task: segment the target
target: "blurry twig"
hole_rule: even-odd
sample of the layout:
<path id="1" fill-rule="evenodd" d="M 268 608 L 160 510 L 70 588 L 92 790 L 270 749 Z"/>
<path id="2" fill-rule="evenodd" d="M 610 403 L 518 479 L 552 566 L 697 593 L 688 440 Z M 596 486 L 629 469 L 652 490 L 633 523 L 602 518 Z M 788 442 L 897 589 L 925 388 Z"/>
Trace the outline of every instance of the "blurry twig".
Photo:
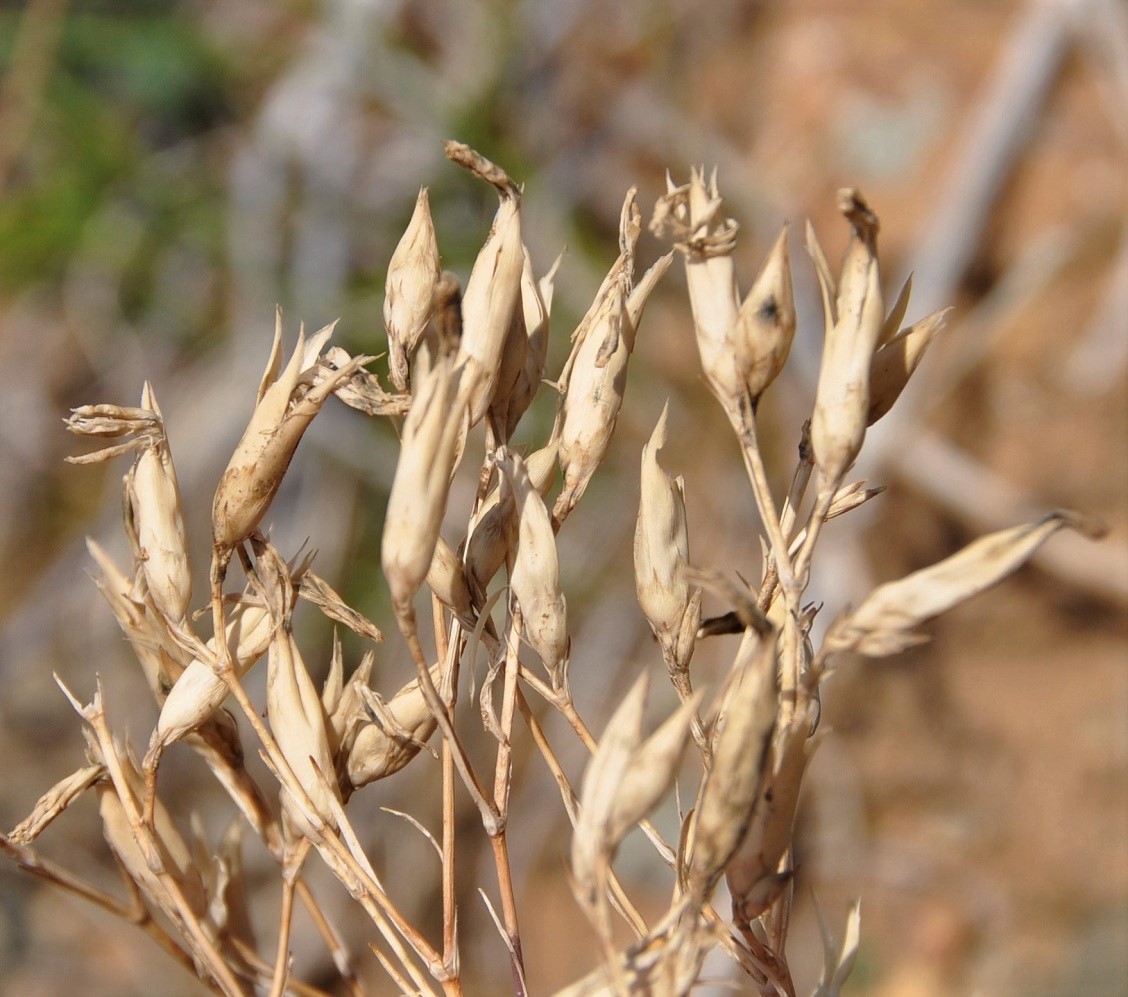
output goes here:
<path id="1" fill-rule="evenodd" d="M 29 136 L 45 86 L 55 63 L 68 0 L 28 0 L 17 32 L 7 73 L 0 85 L 0 192 L 7 191 L 13 169 Z"/>

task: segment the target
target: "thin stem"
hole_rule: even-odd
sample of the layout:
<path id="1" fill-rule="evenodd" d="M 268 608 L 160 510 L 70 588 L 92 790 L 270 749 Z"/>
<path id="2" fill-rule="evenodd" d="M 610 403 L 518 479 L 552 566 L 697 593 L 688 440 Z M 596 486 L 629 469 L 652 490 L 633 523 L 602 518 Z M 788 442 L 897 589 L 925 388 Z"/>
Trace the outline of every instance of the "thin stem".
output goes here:
<path id="1" fill-rule="evenodd" d="M 83 900 L 144 931 L 195 978 L 199 978 L 192 956 L 183 948 L 156 922 L 135 891 L 136 905 L 131 908 L 52 861 L 41 856 L 30 846 L 13 842 L 7 835 L 0 833 L 0 851 L 9 857 L 23 871 Z M 213 980 L 201 979 L 203 983 L 216 992 L 220 992 Z M 136 884 L 123 871 L 123 875 L 136 891 Z"/>
<path id="2" fill-rule="evenodd" d="M 279 933 L 275 965 L 273 971 L 270 997 L 282 997 L 288 982 L 289 942 L 292 923 L 295 886 L 311 844 L 308 839 L 303 838 L 297 845 L 292 854 L 288 855 L 283 867 L 283 887 L 279 920 Z"/>
<path id="3" fill-rule="evenodd" d="M 316 929 L 324 941 L 343 983 L 350 994 L 359 997 L 363 992 L 351 962 L 351 957 L 340 936 L 315 898 L 310 887 L 303 879 L 299 878 L 296 883 L 297 895 L 313 921 Z"/>
<path id="4" fill-rule="evenodd" d="M 455 791 L 454 787 L 455 773 L 453 753 L 449 742 L 443 737 L 441 749 L 442 785 L 442 874 L 443 934 L 443 964 L 448 974 L 457 976 L 458 955 L 457 946 L 456 828 Z M 438 599 L 432 595 L 432 608 L 435 627 L 437 650 L 440 660 L 444 660 L 459 640 L 459 623 L 453 622 L 449 641 L 444 627 L 445 613 Z M 457 697 L 457 681 L 450 683 L 450 707 L 454 708 Z"/>
<path id="5" fill-rule="evenodd" d="M 502 915 L 514 962 L 513 975 L 516 993 L 524 995 L 524 964 L 506 835 L 512 763 L 512 751 L 511 740 L 520 665 L 518 656 L 521 619 L 520 607 L 514 606 L 510 616 L 506 649 L 501 729 L 496 758 L 493 803 L 498 816 L 494 831 L 490 834 L 502 903 Z"/>

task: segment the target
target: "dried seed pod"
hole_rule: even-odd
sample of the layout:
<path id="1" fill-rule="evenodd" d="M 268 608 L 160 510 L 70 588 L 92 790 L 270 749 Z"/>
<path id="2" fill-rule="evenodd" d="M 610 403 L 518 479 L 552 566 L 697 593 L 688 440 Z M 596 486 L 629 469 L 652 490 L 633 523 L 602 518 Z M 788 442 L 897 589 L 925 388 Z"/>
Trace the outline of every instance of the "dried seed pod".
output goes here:
<path id="1" fill-rule="evenodd" d="M 30 844 L 76 799 L 99 780 L 106 776 L 105 766 L 99 763 L 82 768 L 59 781 L 40 797 L 29 816 L 17 825 L 7 837 L 14 844 Z"/>
<path id="2" fill-rule="evenodd" d="M 348 753 L 346 765 L 347 778 L 352 787 L 358 788 L 398 772 L 412 760 L 434 732 L 436 723 L 419 686 L 419 680 L 415 679 L 401 688 L 389 703 L 383 703 L 371 694 L 367 697 L 369 720 L 359 727 Z M 441 675 L 440 664 L 431 667 L 432 681 L 439 683 Z"/>
<path id="3" fill-rule="evenodd" d="M 796 328 L 796 316 L 787 246 L 787 230 L 785 226 L 773 247 L 762 269 L 740 308 L 733 334 L 737 373 L 754 406 L 764 390 L 776 379 L 786 362 Z"/>
<path id="4" fill-rule="evenodd" d="M 690 895 L 700 899 L 709 895 L 738 847 L 751 821 L 753 806 L 762 784 L 777 712 L 775 636 L 759 636 L 751 629 L 747 629 L 731 672 L 732 680 L 719 717 L 714 727 L 713 763 L 700 791 L 691 850 L 686 864 L 685 881 Z"/>
<path id="5" fill-rule="evenodd" d="M 415 594 L 426 577 L 430 568 L 445 508 L 460 435 L 466 421 L 467 387 L 462 368 L 455 368 L 450 356 L 439 358 L 433 369 L 424 371 L 403 428 L 402 446 L 388 503 L 382 542 L 382 563 L 397 614 L 408 612 Z"/>
<path id="6" fill-rule="evenodd" d="M 216 673 L 213 661 L 197 658 L 191 661 L 169 691 L 151 739 L 145 767 L 150 767 L 152 755 L 197 729 L 217 711 L 230 693 L 226 682 Z M 260 603 L 244 601 L 227 614 L 225 632 L 231 660 L 237 676 L 241 678 L 268 649 L 275 626 L 268 609 Z M 216 649 L 215 637 L 208 639 L 207 647 L 213 654 Z"/>
<path id="7" fill-rule="evenodd" d="M 927 640 L 927 636 L 914 632 L 916 627 L 995 585 L 1024 564 L 1050 536 L 1063 527 L 1070 527 L 1086 533 L 1094 533 L 1094 527 L 1072 514 L 1059 511 L 1047 515 L 1039 520 L 980 538 L 950 557 L 898 580 L 880 585 L 869 594 L 855 610 L 836 621 L 827 636 L 826 647 L 834 651 L 849 650 L 872 656 L 890 655 Z"/>
<path id="8" fill-rule="evenodd" d="M 526 249 L 526 265 L 522 273 L 521 294 L 521 306 L 517 311 L 523 315 L 523 327 L 526 337 L 523 366 L 518 372 L 513 386 L 509 393 L 503 421 L 499 427 L 504 429 L 503 440 L 509 439 L 541 386 L 547 357 L 549 324 L 555 277 L 563 257 L 559 255 L 551 268 L 539 281 L 534 280 Z"/>
<path id="9" fill-rule="evenodd" d="M 144 383 L 140 408 L 105 405 L 85 406 L 75 409 L 67 423 L 69 431 L 79 435 L 107 438 L 133 437 L 125 442 L 87 455 L 66 458 L 71 463 L 99 462 L 130 452 L 137 453 L 134 465 L 126 479 L 129 523 L 135 532 L 138 559 L 155 606 L 175 624 L 184 622 L 191 596 L 191 580 L 180 492 L 162 415 L 149 381 Z"/>
<path id="10" fill-rule="evenodd" d="M 267 713 L 272 732 L 282 753 L 314 809 L 310 815 L 302 801 L 293 798 L 283 785 L 283 808 L 296 825 L 305 833 L 313 833 L 318 822 L 332 823 L 332 797 L 339 800 L 340 794 L 335 778 L 326 717 L 321 702 L 293 636 L 285 626 L 275 630 L 268 652 L 267 669 Z"/>
<path id="11" fill-rule="evenodd" d="M 179 488 L 161 413 L 150 383 L 144 382 L 141 407 L 153 412 L 159 428 L 151 444 L 142 450 L 136 461 L 129 490 L 141 553 L 141 563 L 150 593 L 157 608 L 177 624 L 184 622 L 191 596 L 191 578 Z"/>
<path id="12" fill-rule="evenodd" d="M 562 375 L 563 397 L 554 435 L 559 441 L 564 487 L 553 508 L 553 517 L 559 525 L 579 500 L 606 452 L 623 400 L 629 359 L 634 347 L 637 328 L 649 294 L 670 263 L 669 255 L 655 263 L 632 292 L 631 283 L 634 267 L 634 252 L 641 226 L 636 189 L 631 188 L 624 202 L 620 225 L 621 252 L 575 334 L 573 350 Z"/>
<path id="13" fill-rule="evenodd" d="M 867 415 L 867 424 L 872 425 L 884 416 L 891 408 L 904 389 L 935 335 L 944 327 L 949 309 L 944 309 L 933 313 L 897 334 L 878 348 L 872 359 L 870 373 L 870 403 Z"/>
<path id="14" fill-rule="evenodd" d="M 473 618 L 472 600 L 464 568 L 456 553 L 440 535 L 437 539 L 431 563 L 426 578 L 427 583 L 436 597 L 464 624 L 472 622 Z"/>
<path id="15" fill-rule="evenodd" d="M 512 326 L 519 299 L 525 254 L 521 236 L 519 195 L 516 188 L 501 190 L 501 202 L 492 228 L 476 260 L 462 298 L 462 334 L 458 360 L 470 362 L 469 375 L 476 381 L 470 402 L 470 426 L 475 425 L 487 412 L 496 386 L 505 342 Z"/>
<path id="16" fill-rule="evenodd" d="M 667 194 L 656 203 L 649 229 L 659 238 L 672 239 L 685 258 L 687 284 L 702 369 L 712 390 L 724 403 L 738 398 L 743 392 L 743 379 L 737 363 L 736 332 L 740 303 L 732 255 L 739 227 L 736 221 L 722 214 L 723 202 L 718 192 L 715 171 L 707 180 L 702 170 L 693 169 L 688 184 L 675 186 L 667 175 Z"/>
<path id="17" fill-rule="evenodd" d="M 564 683 L 568 644 L 565 598 L 560 588 L 557 549 L 549 515 L 543 500 L 530 480 L 523 461 L 518 456 L 505 454 L 499 460 L 499 466 L 513 492 L 518 523 L 517 540 L 509 587 L 521 610 L 523 636 L 540 657 L 558 689 Z"/>
<path id="18" fill-rule="evenodd" d="M 662 646 L 664 657 L 669 664 L 680 670 L 687 664 L 693 641 L 691 636 L 687 647 L 678 648 L 683 622 L 691 601 L 691 593 L 685 570 L 688 562 L 688 536 L 684 496 L 684 484 L 681 478 L 674 479 L 661 468 L 656 457 L 667 441 L 668 402 L 648 443 L 642 450 L 640 502 L 634 541 L 634 560 L 637 596 L 641 607 Z"/>
<path id="19" fill-rule="evenodd" d="M 333 331 L 333 326 L 326 326 L 306 342 L 303 328 L 291 359 L 281 373 L 281 312 L 279 308 L 271 356 L 258 391 L 258 400 L 250 421 L 219 483 L 213 503 L 213 542 L 217 550 L 229 550 L 248 538 L 262 520 L 279 486 L 305 430 L 335 387 L 369 358 L 357 357 L 325 377 L 312 379 L 306 376 Z"/>
<path id="20" fill-rule="evenodd" d="M 393 382 L 401 392 L 407 390 L 410 382 L 410 358 L 426 328 L 431 315 L 433 291 L 440 274 L 438 243 L 429 207 L 427 188 L 423 187 L 419 192 L 411 219 L 389 262 L 386 280 L 386 294 L 383 309 L 383 315 L 389 343 L 389 372 Z"/>
<path id="21" fill-rule="evenodd" d="M 864 439 L 870 402 L 869 372 L 884 318 L 884 311 L 876 249 L 878 220 L 855 190 L 842 190 L 839 195 L 840 208 L 854 229 L 840 278 L 835 308 L 837 319 L 825 340 L 811 427 L 811 440 L 817 464 L 828 486 L 835 489 L 857 457 Z"/>

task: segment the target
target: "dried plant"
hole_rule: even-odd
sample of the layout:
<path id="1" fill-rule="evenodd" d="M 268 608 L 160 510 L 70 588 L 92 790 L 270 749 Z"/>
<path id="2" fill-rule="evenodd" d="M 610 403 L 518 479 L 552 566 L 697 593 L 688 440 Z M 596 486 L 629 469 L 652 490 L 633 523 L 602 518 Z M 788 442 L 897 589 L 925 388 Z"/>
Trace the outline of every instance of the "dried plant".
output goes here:
<path id="1" fill-rule="evenodd" d="M 824 523 L 861 506 L 880 490 L 847 480 L 871 424 L 889 412 L 945 318 L 940 312 L 902 329 L 910 286 L 885 310 L 877 246 L 878 218 L 856 190 L 839 194 L 852 239 L 836 277 L 810 228 L 806 234 L 825 314 L 825 347 L 813 410 L 783 503 L 771 493 L 759 441 L 757 407 L 784 365 L 797 327 L 785 228 L 746 295 L 739 293 L 733 256 L 739 226 L 725 215 L 715 179 L 696 171 L 658 201 L 650 228 L 683 256 L 702 369 L 736 436 L 762 526 L 763 564 L 754 587 L 692 562 L 684 484 L 658 458 L 674 426 L 665 408 L 642 455 L 634 557 L 638 602 L 656 637 L 662 667 L 640 675 L 597 737 L 590 732 L 572 696 L 571 612 L 559 577 L 558 544 L 567 540 L 565 524 L 603 460 L 625 397 L 629 364 L 648 298 L 673 261 L 673 252 L 634 280 L 642 215 L 633 189 L 623 201 L 618 255 L 574 335 L 572 352 L 555 382 L 543 381 L 555 266 L 538 280 L 522 237 L 520 188 L 502 170 L 465 146 L 448 142 L 447 156 L 498 190 L 499 211 L 462 294 L 456 277 L 442 271 L 425 189 L 389 266 L 385 307 L 392 394 L 363 368 L 371 359 L 327 348 L 332 326 L 299 343 L 283 368 L 281 315 L 250 423 L 218 485 L 212 512 L 211 637 L 200 632 L 188 611 L 193 590 L 180 494 L 160 410 L 148 383 L 138 408 L 96 404 L 75 410 L 68 425 L 75 434 L 121 441 L 76 462 L 134 455 L 123 486 L 132 565 L 123 571 L 93 542 L 96 581 L 131 644 L 160 711 L 143 760 L 109 727 L 99 682 L 88 705 L 66 689 L 89 745 L 85 764 L 46 793 L 23 823 L 2 840 L 4 852 L 25 869 L 140 926 L 206 986 L 220 993 L 318 993 L 290 972 L 290 934 L 295 897 L 311 912 L 347 992 L 365 992 L 345 949 L 302 873 L 315 852 L 369 920 L 372 949 L 400 993 L 462 993 L 457 923 L 477 913 L 459 909 L 455 799 L 461 790 L 475 803 L 495 863 L 493 916 L 516 994 L 528 993 L 518 902 L 509 858 L 515 741 L 532 739 L 545 765 L 521 777 L 555 782 L 573 831 L 568 872 L 575 899 L 592 926 L 591 971 L 562 994 L 685 994 L 699 981 L 705 956 L 721 947 L 762 995 L 796 993 L 785 950 L 794 888 L 791 836 L 806 767 L 819 740 L 820 689 L 838 654 L 890 655 L 925 639 L 920 625 L 1006 577 L 1061 527 L 1089 528 L 1066 512 L 984 538 L 938 564 L 879 587 L 812 639 L 819 608 L 803 600 Z M 291 625 L 301 600 L 373 643 L 383 634 L 311 571 L 310 558 L 280 553 L 259 530 L 303 433 L 331 394 L 370 416 L 391 419 L 402 441 L 385 520 L 381 558 L 394 613 L 418 674 L 401 688 L 370 689 L 376 657 L 367 652 L 347 680 L 342 647 L 335 640 L 328 677 L 319 691 Z M 442 829 L 434 835 L 407 813 L 440 854 L 443 937 L 427 937 L 383 887 L 349 814 L 348 802 L 367 785 L 393 776 L 428 752 L 442 759 Z M 217 846 L 182 836 L 158 791 L 161 753 L 180 740 L 199 754 L 239 813 Z M 121 902 L 40 855 L 34 841 L 76 798 L 94 790 L 105 834 L 131 898 Z M 615 854 L 634 827 L 641 826 L 674 885 L 666 912 L 646 922 L 614 873 Z M 276 942 L 258 945 L 247 912 L 239 841 L 249 826 L 276 861 L 282 886 Z M 440 534 L 472 425 L 485 420 L 485 445 L 463 539 L 455 546 Z M 532 397 L 547 384 L 558 392 L 556 424 L 542 447 L 523 457 L 508 444 Z M 724 632 L 743 635 L 724 681 L 713 692 L 694 691 L 692 661 L 696 644 Z M 823 925 L 826 959 L 815 994 L 837 995 L 858 951 L 859 907 L 853 906 L 839 943 Z M 581 781 L 568 776 L 538 719 L 555 710 L 592 755 Z M 676 842 L 666 841 L 647 815 L 684 780 L 695 779 Z M 652 733 L 643 728 L 649 685 L 664 671 L 681 703 Z M 228 699 L 250 728 L 274 781 L 268 790 L 247 772 L 241 730 Z M 251 700 L 242 678 L 265 655 L 266 704 Z M 236 555 L 247 579 L 239 595 L 225 591 L 229 563 Z M 731 608 L 702 621 L 704 590 Z M 434 631 L 424 633 L 417 610 L 427 587 Z M 713 907 L 722 878 L 733 901 L 730 912 Z M 564 484 L 550 500 L 558 464 Z"/>

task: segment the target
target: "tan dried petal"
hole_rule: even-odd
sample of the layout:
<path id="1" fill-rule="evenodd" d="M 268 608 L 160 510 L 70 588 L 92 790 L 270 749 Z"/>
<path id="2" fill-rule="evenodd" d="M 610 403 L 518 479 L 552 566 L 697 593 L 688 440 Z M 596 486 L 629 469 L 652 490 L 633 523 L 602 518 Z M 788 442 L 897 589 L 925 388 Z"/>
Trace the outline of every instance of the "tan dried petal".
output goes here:
<path id="1" fill-rule="evenodd" d="M 867 424 L 872 425 L 884 416 L 891 408 L 904 389 L 935 335 L 945 326 L 949 308 L 933 313 L 902 331 L 879 348 L 872 359 L 870 373 L 870 403 L 867 415 Z"/>
<path id="2" fill-rule="evenodd" d="M 321 578 L 308 569 L 303 573 L 298 591 L 298 596 L 317 606 L 327 618 L 344 625 L 358 635 L 379 644 L 383 641 L 383 634 L 374 624 L 356 610 L 346 604 L 340 595 Z"/>
<path id="3" fill-rule="evenodd" d="M 9 839 L 17 844 L 30 844 L 79 796 L 105 775 L 105 767 L 100 763 L 82 768 L 59 781 L 38 800 L 31 813 L 9 834 Z"/>
<path id="4" fill-rule="evenodd" d="M 1024 564 L 1050 536 L 1065 526 L 1087 532 L 1087 525 L 1072 514 L 1060 511 L 1049 514 L 1037 521 L 997 532 L 981 538 L 950 557 L 898 580 L 878 586 L 856 609 L 834 625 L 827 637 L 827 646 L 834 650 L 852 650 L 875 657 L 896 653 L 928 638 L 913 631 L 916 627 L 995 585 Z"/>
<path id="5" fill-rule="evenodd" d="M 429 207 L 427 188 L 423 187 L 419 192 L 411 219 L 389 262 L 386 280 L 383 313 L 389 344 L 389 371 L 393 382 L 400 391 L 406 391 L 409 384 L 409 360 L 430 320 L 433 294 L 440 272 L 438 243 Z"/>

